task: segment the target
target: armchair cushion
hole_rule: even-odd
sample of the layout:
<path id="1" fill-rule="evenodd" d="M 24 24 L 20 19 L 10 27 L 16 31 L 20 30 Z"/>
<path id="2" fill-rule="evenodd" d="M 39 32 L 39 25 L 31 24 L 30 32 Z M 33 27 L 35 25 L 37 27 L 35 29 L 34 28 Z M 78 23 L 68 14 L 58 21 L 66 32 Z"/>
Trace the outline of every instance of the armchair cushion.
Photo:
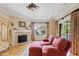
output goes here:
<path id="1" fill-rule="evenodd" d="M 52 42 L 52 45 L 56 47 L 57 47 L 59 43 L 61 40 L 61 38 L 58 38 L 56 36 Z"/>
<path id="2" fill-rule="evenodd" d="M 53 48 L 57 49 L 58 48 L 51 45 L 45 45 L 43 46 L 42 47 L 42 55 L 44 56 L 48 55 L 47 54 L 48 49 Z"/>
<path id="3" fill-rule="evenodd" d="M 47 51 L 47 56 L 65 56 L 66 54 L 66 52 L 64 51 L 62 51 L 58 49 L 53 48 L 49 48 Z"/>
<path id="4" fill-rule="evenodd" d="M 52 41 L 53 46 L 54 46 L 61 50 L 65 50 L 65 49 L 67 45 L 67 41 L 64 39 L 60 37 L 58 38 L 54 38 L 53 43 Z"/>
<path id="5" fill-rule="evenodd" d="M 43 45 L 52 45 L 52 42 L 54 38 L 54 36 L 50 35 L 48 39 L 43 39 L 42 44 Z"/>
<path id="6" fill-rule="evenodd" d="M 43 46 L 44 45 L 50 45 L 50 42 L 44 42 L 42 41 L 41 45 Z"/>
<path id="7" fill-rule="evenodd" d="M 58 48 L 53 46 L 54 45 L 46 45 L 42 46 L 42 55 L 45 56 L 65 56 L 66 55 L 66 51 L 63 51 L 59 49 Z"/>
<path id="8" fill-rule="evenodd" d="M 67 45 L 67 41 L 64 39 L 63 39 L 59 42 L 58 47 L 58 49 L 63 50 L 61 51 L 65 50 L 65 49 Z"/>

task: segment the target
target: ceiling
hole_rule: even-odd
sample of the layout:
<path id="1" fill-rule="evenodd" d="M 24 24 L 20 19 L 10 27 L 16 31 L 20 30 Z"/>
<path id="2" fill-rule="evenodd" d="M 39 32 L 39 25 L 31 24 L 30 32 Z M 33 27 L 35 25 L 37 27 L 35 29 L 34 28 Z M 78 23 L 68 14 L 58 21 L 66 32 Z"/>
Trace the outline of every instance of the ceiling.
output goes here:
<path id="1" fill-rule="evenodd" d="M 0 8 L 1 8 L 7 11 L 10 15 L 20 17 L 26 19 L 28 19 L 34 22 L 39 21 L 48 21 L 50 19 L 56 19 L 57 20 L 64 16 L 63 13 L 64 15 L 66 11 L 67 11 L 76 5 L 78 4 L 70 3 L 35 3 L 38 7 L 39 5 L 39 8 L 34 10 L 35 11 L 31 11 L 25 7 L 30 4 L 28 3 L 0 3 Z"/>

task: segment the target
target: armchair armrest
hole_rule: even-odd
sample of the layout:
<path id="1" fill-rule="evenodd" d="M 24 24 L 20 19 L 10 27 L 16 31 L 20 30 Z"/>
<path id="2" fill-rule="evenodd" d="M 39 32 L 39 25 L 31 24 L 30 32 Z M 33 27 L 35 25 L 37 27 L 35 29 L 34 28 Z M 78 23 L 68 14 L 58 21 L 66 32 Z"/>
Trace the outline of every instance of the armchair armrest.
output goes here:
<path id="1" fill-rule="evenodd" d="M 46 39 L 43 39 L 44 42 L 48 42 L 50 40 Z"/>

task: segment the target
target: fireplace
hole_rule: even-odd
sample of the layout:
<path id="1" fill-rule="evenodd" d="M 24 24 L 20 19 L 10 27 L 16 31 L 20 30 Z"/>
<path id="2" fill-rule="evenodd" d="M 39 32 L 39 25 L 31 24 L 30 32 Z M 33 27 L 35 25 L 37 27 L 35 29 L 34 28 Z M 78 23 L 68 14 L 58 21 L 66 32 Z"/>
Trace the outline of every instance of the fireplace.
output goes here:
<path id="1" fill-rule="evenodd" d="M 12 47 L 14 45 L 18 45 L 18 43 L 25 43 L 23 44 L 30 42 L 31 42 L 31 30 L 18 29 L 14 30 L 11 32 L 13 33 L 12 36 Z"/>
<path id="2" fill-rule="evenodd" d="M 18 35 L 18 43 L 20 43 L 27 42 L 27 35 Z"/>

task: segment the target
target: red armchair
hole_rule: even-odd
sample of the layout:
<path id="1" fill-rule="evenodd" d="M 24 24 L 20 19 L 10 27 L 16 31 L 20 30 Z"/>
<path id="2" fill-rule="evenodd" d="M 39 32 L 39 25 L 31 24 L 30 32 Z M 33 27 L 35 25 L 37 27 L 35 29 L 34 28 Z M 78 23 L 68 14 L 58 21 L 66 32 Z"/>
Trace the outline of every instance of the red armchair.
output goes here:
<path id="1" fill-rule="evenodd" d="M 50 35 L 48 39 L 43 39 L 43 42 L 42 40 L 41 45 L 52 45 L 52 42 L 55 37 L 55 36 Z"/>
<path id="2" fill-rule="evenodd" d="M 43 43 L 47 41 L 42 41 L 42 42 L 41 44 L 41 42 L 41 41 L 38 41 L 32 43 L 29 49 L 29 56 L 65 56 L 66 55 L 68 51 L 71 46 L 71 42 L 60 37 L 54 37 L 53 41 L 51 41 L 52 43 L 50 45 L 50 40 L 49 42 L 48 40 L 49 44 L 45 43 Z M 41 45 L 44 44 L 46 45 Z"/>
<path id="3" fill-rule="evenodd" d="M 49 36 L 49 38 L 47 39 L 42 40 L 44 41 L 38 41 L 31 43 L 29 50 L 29 56 L 42 56 L 42 46 L 45 45 L 51 45 L 54 38 L 54 36 Z"/>
<path id="4" fill-rule="evenodd" d="M 52 45 L 46 45 L 42 46 L 42 55 L 45 56 L 65 56 L 67 54 L 68 50 L 69 49 L 71 45 L 70 41 L 65 40 L 61 38 L 55 38 L 52 43 Z"/>

